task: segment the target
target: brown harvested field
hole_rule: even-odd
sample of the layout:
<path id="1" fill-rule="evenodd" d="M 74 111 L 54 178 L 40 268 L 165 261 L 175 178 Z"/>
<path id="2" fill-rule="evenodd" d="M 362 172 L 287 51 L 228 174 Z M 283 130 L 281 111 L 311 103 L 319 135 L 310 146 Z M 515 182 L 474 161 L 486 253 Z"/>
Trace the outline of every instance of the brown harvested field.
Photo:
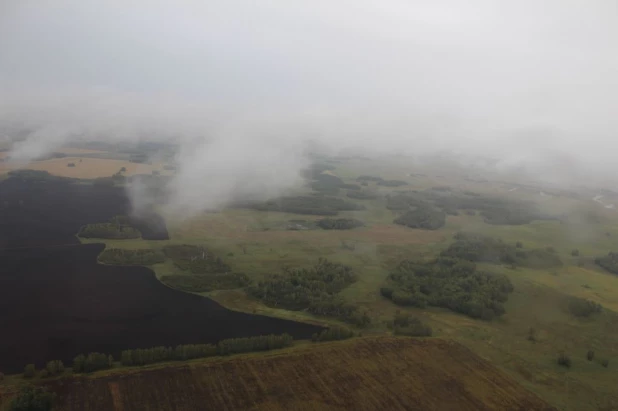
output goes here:
<path id="1" fill-rule="evenodd" d="M 52 383 L 52 387 L 59 395 L 59 410 L 200 410 L 204 409 L 221 410 L 472 410 L 551 410 L 555 409 L 461 345 L 448 340 L 387 337 L 371 337 L 295 349 L 285 352 L 247 356 L 147 370 L 128 371 L 96 378 L 84 377 Z"/>
<path id="2" fill-rule="evenodd" d="M 43 170 L 55 175 L 65 177 L 89 179 L 100 177 L 108 177 L 118 172 L 122 167 L 126 167 L 125 175 L 144 174 L 150 174 L 154 170 L 158 170 L 159 167 L 147 164 L 135 163 L 123 160 L 104 159 L 96 158 L 65 157 L 47 160 L 30 162 L 26 165 L 7 162 L 0 163 L 0 173 L 7 172 L 17 168 L 22 169 Z M 67 163 L 74 163 L 76 167 L 68 167 Z"/>

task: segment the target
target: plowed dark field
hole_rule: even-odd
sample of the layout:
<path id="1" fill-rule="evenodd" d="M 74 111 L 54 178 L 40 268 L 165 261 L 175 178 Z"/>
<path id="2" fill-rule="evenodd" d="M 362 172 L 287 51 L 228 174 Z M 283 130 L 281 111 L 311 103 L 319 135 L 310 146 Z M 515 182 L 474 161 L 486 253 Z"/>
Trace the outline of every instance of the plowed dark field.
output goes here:
<path id="1" fill-rule="evenodd" d="M 247 358 L 226 359 L 188 365 L 174 365 L 160 369 L 136 371 L 98 378 L 77 378 L 55 383 L 52 387 L 59 395 L 59 410 L 120 411 L 163 410 L 418 410 L 472 411 L 493 410 L 549 411 L 555 409 L 461 345 L 449 341 L 434 339 L 424 340 L 388 337 L 359 339 L 322 345 L 289 353 L 269 354 Z"/>
<path id="2" fill-rule="evenodd" d="M 18 183 L 9 179 L 0 184 L 0 372 L 20 372 L 27 363 L 35 363 L 41 366 L 46 360 L 60 359 L 69 364 L 75 355 L 95 351 L 113 354 L 117 357 L 122 349 L 217 341 L 225 338 L 287 332 L 298 338 L 307 338 L 321 328 L 306 324 L 235 312 L 225 309 L 211 300 L 170 289 L 159 282 L 152 271 L 143 267 L 121 267 L 98 265 L 95 260 L 104 247 L 100 244 L 80 245 L 74 235 L 82 224 L 104 221 L 115 215 L 125 213 L 129 204 L 122 190 L 64 183 Z M 154 230 L 139 228 L 143 232 L 161 236 L 160 225 Z"/>

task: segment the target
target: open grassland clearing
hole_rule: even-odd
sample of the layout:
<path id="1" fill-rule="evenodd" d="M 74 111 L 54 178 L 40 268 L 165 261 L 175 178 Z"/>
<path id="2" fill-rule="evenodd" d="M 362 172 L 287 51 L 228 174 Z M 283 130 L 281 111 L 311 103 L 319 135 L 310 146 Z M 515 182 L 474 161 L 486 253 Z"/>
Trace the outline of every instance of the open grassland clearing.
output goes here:
<path id="1" fill-rule="evenodd" d="M 93 377 L 75 378 L 49 385 L 59 394 L 59 410 L 99 410 L 234 409 L 279 410 L 302 409 L 345 409 L 368 410 L 382 409 L 483 410 L 551 410 L 555 409 L 458 343 L 437 339 L 422 340 L 406 338 L 381 337 L 353 339 L 341 342 L 323 343 L 310 348 L 301 346 L 278 353 L 243 356 L 222 360 L 196 361 L 186 365 L 171 365 L 165 368 L 115 372 Z"/>

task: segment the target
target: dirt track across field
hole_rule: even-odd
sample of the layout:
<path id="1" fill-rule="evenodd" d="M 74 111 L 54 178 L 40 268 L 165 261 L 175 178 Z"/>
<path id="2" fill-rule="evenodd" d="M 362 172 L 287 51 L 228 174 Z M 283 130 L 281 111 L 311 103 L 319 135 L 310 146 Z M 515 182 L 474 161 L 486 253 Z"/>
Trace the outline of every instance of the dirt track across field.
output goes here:
<path id="1" fill-rule="evenodd" d="M 444 410 L 473 411 L 494 410 L 549 411 L 555 409 L 461 345 L 447 340 L 386 337 L 373 337 L 325 344 L 290 352 L 218 360 L 188 365 L 172 365 L 166 368 L 148 370 L 126 371 L 122 374 L 96 378 L 77 378 L 52 385 L 60 399 L 60 410 L 122 411 L 153 410 L 398 410 Z"/>

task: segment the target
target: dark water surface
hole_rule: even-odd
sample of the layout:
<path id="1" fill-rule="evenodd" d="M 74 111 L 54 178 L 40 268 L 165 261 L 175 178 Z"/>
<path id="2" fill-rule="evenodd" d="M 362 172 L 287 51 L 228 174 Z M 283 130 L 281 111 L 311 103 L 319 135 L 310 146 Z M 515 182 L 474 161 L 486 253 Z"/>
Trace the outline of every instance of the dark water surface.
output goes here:
<path id="1" fill-rule="evenodd" d="M 321 328 L 309 324 L 229 311 L 210 299 L 173 290 L 160 283 L 149 268 L 141 267 L 117 267 L 96 264 L 96 257 L 105 246 L 101 244 L 81 245 L 75 236 L 81 225 L 106 221 L 115 215 L 127 213 L 129 205 L 123 189 L 62 182 L 28 182 L 9 179 L 0 183 L 0 372 L 20 372 L 27 363 L 42 365 L 46 360 L 61 359 L 68 364 L 76 354 L 95 351 L 111 353 L 117 358 L 122 349 L 168 345 L 214 342 L 226 338 L 286 332 L 297 338 L 308 338 Z M 155 228 L 145 225 L 138 227 L 145 237 L 166 238 L 167 234 L 160 223 Z"/>

